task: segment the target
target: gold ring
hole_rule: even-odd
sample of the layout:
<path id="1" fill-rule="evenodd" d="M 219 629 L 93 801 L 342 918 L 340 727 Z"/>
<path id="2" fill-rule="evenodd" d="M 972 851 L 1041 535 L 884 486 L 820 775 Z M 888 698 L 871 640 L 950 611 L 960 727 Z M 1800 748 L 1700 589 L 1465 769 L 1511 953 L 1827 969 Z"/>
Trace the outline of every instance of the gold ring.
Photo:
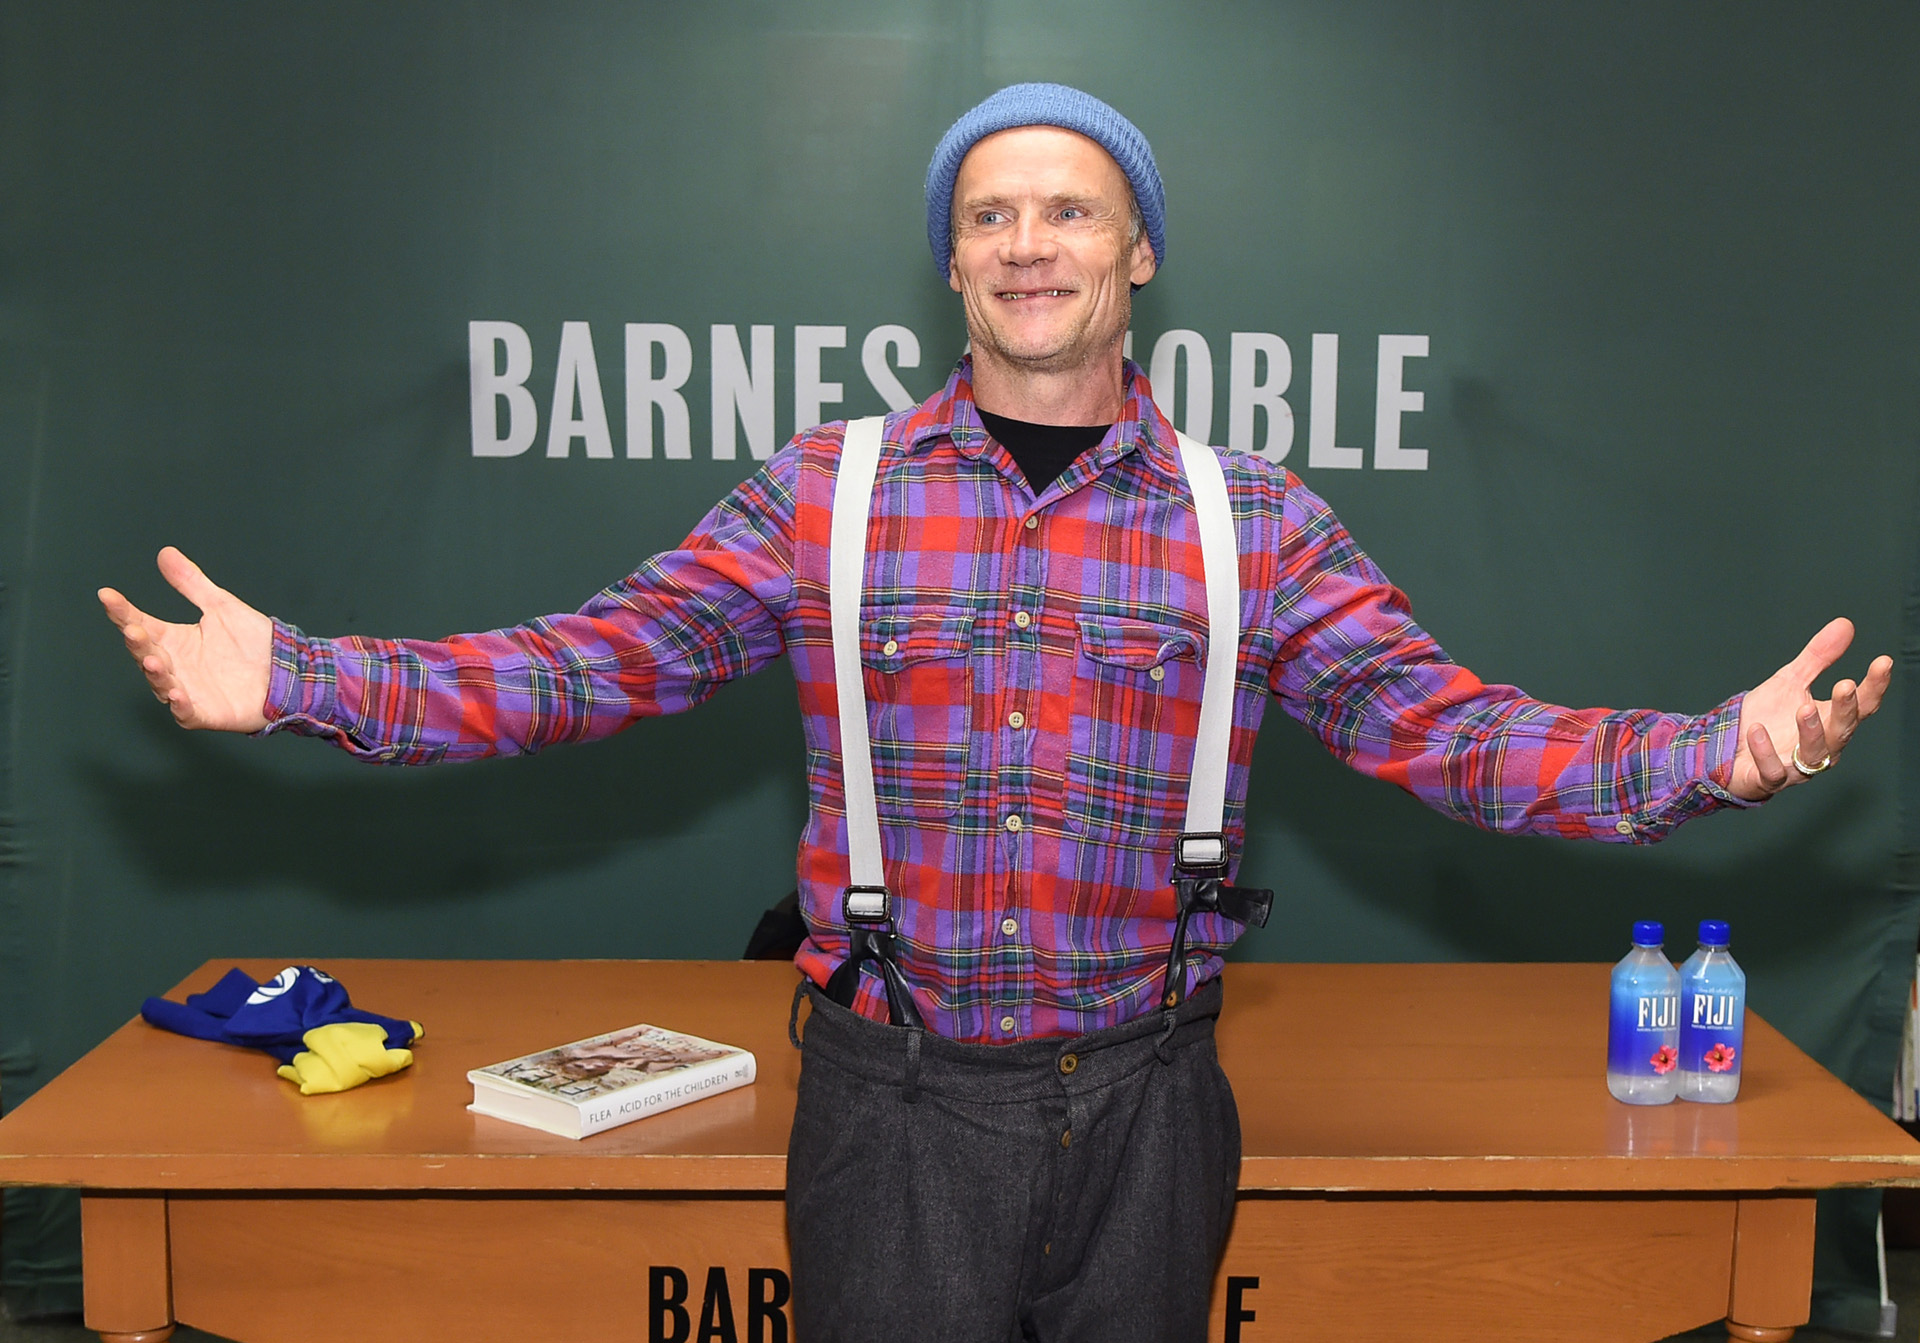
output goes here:
<path id="1" fill-rule="evenodd" d="M 1802 762 L 1799 756 L 1797 743 L 1792 750 L 1790 758 L 1793 766 L 1804 777 L 1811 777 L 1830 768 L 1834 762 L 1831 753 L 1817 765 L 1810 766 Z"/>

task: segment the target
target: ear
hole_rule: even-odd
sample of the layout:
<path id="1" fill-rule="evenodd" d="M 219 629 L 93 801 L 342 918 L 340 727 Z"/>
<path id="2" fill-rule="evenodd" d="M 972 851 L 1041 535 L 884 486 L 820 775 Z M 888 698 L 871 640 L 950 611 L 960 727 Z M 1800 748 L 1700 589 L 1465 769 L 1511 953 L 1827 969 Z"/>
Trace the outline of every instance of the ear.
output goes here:
<path id="1" fill-rule="evenodd" d="M 947 269 L 947 281 L 951 290 L 957 293 L 961 292 L 961 285 L 957 270 L 953 263 L 953 259 L 950 252 Z"/>
<path id="2" fill-rule="evenodd" d="M 1157 270 L 1157 262 L 1154 256 L 1150 240 L 1143 234 L 1134 245 L 1131 271 L 1129 277 L 1131 284 L 1136 287 L 1144 285 L 1153 277 Z"/>

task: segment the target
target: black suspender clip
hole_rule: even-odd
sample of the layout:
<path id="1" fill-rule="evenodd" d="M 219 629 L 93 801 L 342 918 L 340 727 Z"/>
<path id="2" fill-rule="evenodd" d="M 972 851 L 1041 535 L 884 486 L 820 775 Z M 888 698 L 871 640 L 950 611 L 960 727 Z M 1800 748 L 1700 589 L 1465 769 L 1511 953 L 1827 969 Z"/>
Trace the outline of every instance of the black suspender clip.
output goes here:
<path id="1" fill-rule="evenodd" d="M 890 895 L 885 887 L 849 885 L 843 894 L 843 914 L 849 930 L 850 954 L 830 978 L 825 990 L 828 998 L 843 1007 L 852 1008 L 857 993 L 860 969 L 869 959 L 875 963 L 885 987 L 892 1025 L 924 1030 L 923 1021 L 894 955 L 895 934 Z"/>
<path id="2" fill-rule="evenodd" d="M 1251 927 L 1265 927 L 1271 911 L 1273 892 L 1269 889 L 1239 887 L 1227 884 L 1228 845 L 1222 832 L 1182 833 L 1176 844 L 1173 881 L 1178 897 L 1178 912 L 1164 980 L 1162 1006 L 1168 1010 L 1178 1005 L 1185 993 L 1186 931 L 1193 912 L 1216 913 Z"/>

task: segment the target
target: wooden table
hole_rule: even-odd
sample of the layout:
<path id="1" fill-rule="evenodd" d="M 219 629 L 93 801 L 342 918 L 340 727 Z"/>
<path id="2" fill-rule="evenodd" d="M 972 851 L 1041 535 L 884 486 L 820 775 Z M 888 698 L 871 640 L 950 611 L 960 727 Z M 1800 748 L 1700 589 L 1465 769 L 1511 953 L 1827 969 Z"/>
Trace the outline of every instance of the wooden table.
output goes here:
<path id="1" fill-rule="evenodd" d="M 178 1320 L 249 1343 L 301 1340 L 787 1339 L 783 1161 L 799 1064 L 785 1037 L 792 968 L 766 963 L 337 961 L 328 965 L 367 1008 L 423 1020 L 428 1032 L 410 1071 L 342 1095 L 301 1098 L 261 1054 L 173 1037 L 134 1020 L 0 1122 L 0 1182 L 82 1188 L 87 1322 L 110 1340 L 163 1340 Z M 1650 1340 L 1724 1317 L 1740 1339 L 1785 1339 L 1808 1317 L 1815 1189 L 1920 1181 L 1920 1146 L 1760 1020 L 1750 1018 L 1743 1094 L 1733 1106 L 1624 1107 L 1603 1086 L 1606 966 L 1560 965 L 1233 965 L 1219 1048 L 1240 1100 L 1245 1150 L 1237 1219 L 1215 1289 L 1212 1337 L 1223 1340 Z M 760 1056 L 758 1084 L 578 1143 L 468 1114 L 468 1068 L 645 1019 L 738 1043 Z M 209 962 L 172 995 L 210 986 L 229 963 Z M 284 962 L 242 962 L 263 979 Z"/>

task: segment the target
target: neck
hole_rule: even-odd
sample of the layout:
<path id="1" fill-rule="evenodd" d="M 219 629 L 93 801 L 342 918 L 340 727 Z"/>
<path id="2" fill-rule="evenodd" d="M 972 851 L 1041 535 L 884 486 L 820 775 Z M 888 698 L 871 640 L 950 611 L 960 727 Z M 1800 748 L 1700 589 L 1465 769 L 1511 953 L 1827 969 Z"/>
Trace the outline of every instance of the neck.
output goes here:
<path id="1" fill-rule="evenodd" d="M 993 414 L 1038 424 L 1090 426 L 1118 421 L 1125 405 L 1125 385 L 1119 343 L 1102 356 L 1070 369 L 1038 371 L 1019 367 L 990 352 L 981 342 L 974 343 L 972 382 L 975 405 Z"/>

